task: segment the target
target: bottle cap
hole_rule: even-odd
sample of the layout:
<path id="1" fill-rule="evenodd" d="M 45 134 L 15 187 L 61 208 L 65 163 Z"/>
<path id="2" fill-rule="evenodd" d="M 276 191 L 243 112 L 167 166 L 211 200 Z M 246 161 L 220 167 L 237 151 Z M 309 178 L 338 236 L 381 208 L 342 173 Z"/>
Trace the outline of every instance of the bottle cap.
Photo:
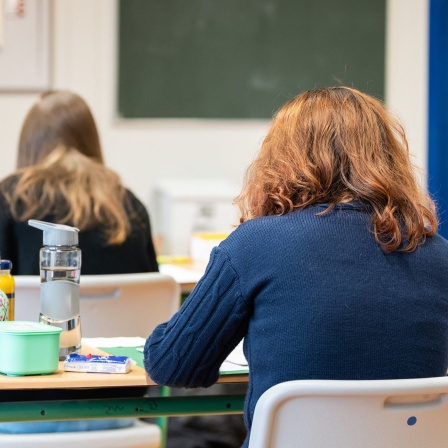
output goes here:
<path id="1" fill-rule="evenodd" d="M 12 268 L 12 262 L 9 260 L 0 260 L 0 270 L 11 270 Z"/>
<path id="2" fill-rule="evenodd" d="M 43 230 L 43 244 L 51 246 L 72 246 L 78 244 L 78 235 L 79 229 L 65 225 L 59 224 L 50 223 L 31 219 L 27 222 L 31 226 Z"/>

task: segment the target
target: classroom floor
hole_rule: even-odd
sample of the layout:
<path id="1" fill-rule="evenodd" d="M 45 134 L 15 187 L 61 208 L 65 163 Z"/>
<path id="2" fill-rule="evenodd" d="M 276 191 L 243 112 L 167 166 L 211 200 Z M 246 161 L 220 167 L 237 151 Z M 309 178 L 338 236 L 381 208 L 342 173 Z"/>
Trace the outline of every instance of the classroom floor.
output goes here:
<path id="1" fill-rule="evenodd" d="M 169 418 L 166 448 L 240 448 L 242 445 L 246 436 L 246 430 L 243 419 L 243 414 L 235 415 L 196 416 L 174 417 Z M 232 394 L 245 394 L 247 390 L 247 384 L 219 384 L 206 389 L 180 389 L 171 389 L 171 396 L 197 395 L 196 394 L 204 395 L 205 391 L 209 395 Z"/>
<path id="2" fill-rule="evenodd" d="M 210 416 L 206 417 L 174 418 L 170 419 L 166 448 L 240 448 L 245 439 L 246 433 L 242 415 L 231 415 L 227 416 Z"/>

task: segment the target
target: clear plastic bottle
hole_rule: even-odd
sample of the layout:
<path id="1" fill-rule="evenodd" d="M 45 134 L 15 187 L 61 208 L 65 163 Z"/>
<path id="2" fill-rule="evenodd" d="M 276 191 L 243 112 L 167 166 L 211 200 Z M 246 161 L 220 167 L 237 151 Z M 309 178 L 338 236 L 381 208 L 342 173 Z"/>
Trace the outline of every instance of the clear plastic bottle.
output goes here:
<path id="1" fill-rule="evenodd" d="M 15 281 L 13 276 L 11 275 L 12 263 L 10 260 L 0 260 L 0 289 L 5 293 L 8 298 L 8 315 L 6 319 L 10 321 L 14 320 L 15 300 Z"/>
<path id="2" fill-rule="evenodd" d="M 62 328 L 60 340 L 60 358 L 64 359 L 66 355 L 79 351 L 81 347 L 81 331 L 79 297 L 79 286 L 81 266 L 81 251 L 78 246 L 78 229 L 69 226 L 44 222 L 35 220 L 29 220 L 29 225 L 44 230 L 43 241 L 44 246 L 40 249 L 41 303 L 40 321 L 44 323 Z"/>

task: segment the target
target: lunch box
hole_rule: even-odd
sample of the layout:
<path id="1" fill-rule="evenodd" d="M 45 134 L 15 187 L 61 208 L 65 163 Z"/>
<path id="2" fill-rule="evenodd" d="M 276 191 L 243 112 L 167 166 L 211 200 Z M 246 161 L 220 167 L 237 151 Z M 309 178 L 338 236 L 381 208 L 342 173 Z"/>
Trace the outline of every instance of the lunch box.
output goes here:
<path id="1" fill-rule="evenodd" d="M 45 374 L 51 373 L 58 369 L 60 336 L 62 329 L 54 326 L 36 322 L 20 321 L 2 321 L 0 324 L 0 372 L 9 375 L 15 376 Z"/>

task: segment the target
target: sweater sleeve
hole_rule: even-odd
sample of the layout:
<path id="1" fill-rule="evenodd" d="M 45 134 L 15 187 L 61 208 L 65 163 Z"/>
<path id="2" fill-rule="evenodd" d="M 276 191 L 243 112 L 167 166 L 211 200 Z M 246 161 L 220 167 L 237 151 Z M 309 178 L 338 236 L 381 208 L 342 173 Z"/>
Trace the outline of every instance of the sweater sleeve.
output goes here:
<path id="1" fill-rule="evenodd" d="M 159 325 L 146 341 L 144 352 L 145 369 L 156 383 L 176 387 L 209 387 L 217 381 L 221 364 L 246 333 L 251 313 L 251 308 L 241 295 L 238 277 L 223 249 L 215 248 L 212 252 L 205 274 L 179 311 L 166 323 Z"/>

